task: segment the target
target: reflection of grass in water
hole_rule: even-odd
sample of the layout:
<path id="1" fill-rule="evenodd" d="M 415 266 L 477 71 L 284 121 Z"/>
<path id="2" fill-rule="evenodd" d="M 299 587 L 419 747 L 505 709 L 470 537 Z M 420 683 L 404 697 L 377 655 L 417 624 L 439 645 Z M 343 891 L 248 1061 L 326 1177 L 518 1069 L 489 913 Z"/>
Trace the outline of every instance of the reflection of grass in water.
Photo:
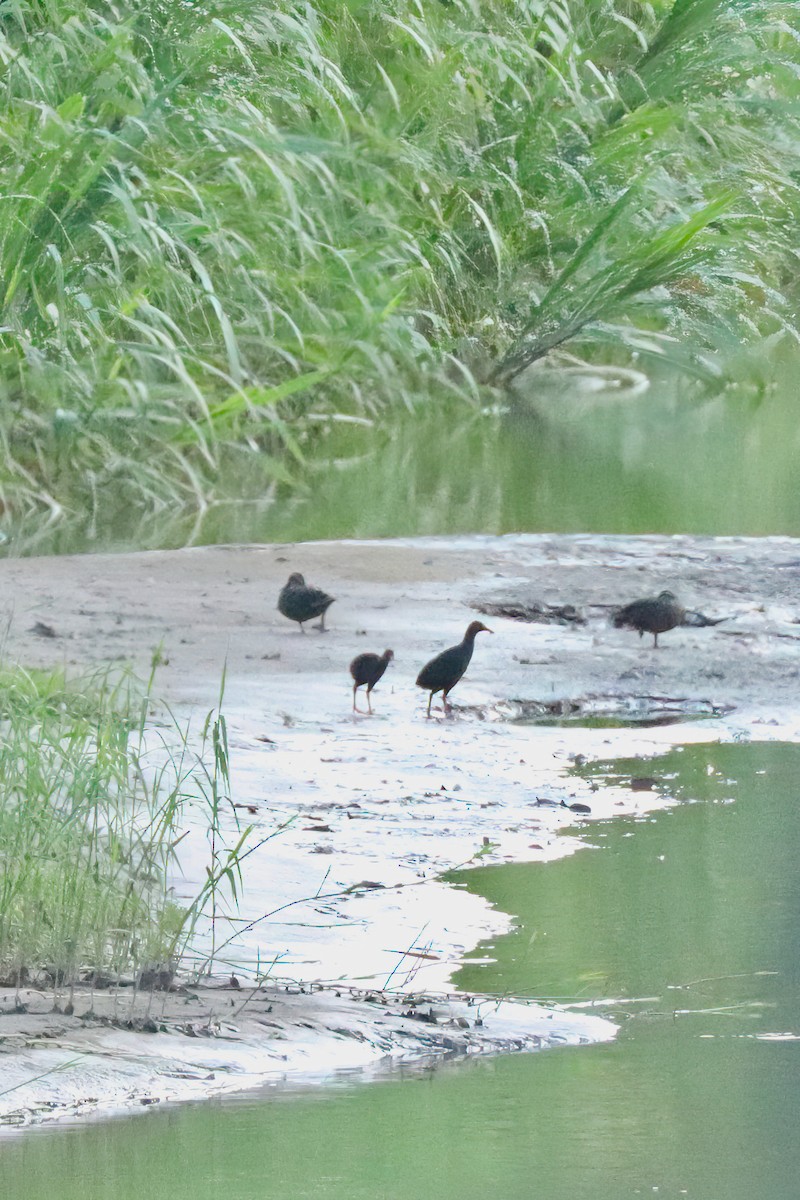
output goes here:
<path id="1" fill-rule="evenodd" d="M 43 552 L 170 547 L 184 544 L 486 532 L 688 532 L 718 534 L 800 533 L 800 495 L 794 479 L 800 439 L 795 414 L 792 362 L 773 364 L 774 386 L 760 404 L 747 387 L 713 397 L 672 375 L 654 381 L 647 396 L 573 413 L 569 395 L 554 397 L 551 389 L 537 388 L 534 405 L 520 401 L 506 412 L 477 413 L 449 403 L 380 428 L 331 427 L 317 442 L 312 491 L 277 496 L 261 490 L 242 455 L 221 462 L 217 486 L 230 497 L 199 515 L 173 505 L 156 519 L 145 512 L 138 526 L 124 497 L 109 494 L 95 525 L 58 523 L 36 539 L 36 524 L 29 526 L 35 548 Z"/>
<path id="2" fill-rule="evenodd" d="M 796 1009 L 797 834 L 793 817 L 800 746 L 780 743 L 721 744 L 700 742 L 653 755 L 588 763 L 573 768 L 571 774 L 600 786 L 624 788 L 639 780 L 643 796 L 631 788 L 631 800 L 642 800 L 642 814 L 593 825 L 587 841 L 595 848 L 552 863 L 485 867 L 459 875 L 459 883 L 521 919 L 519 927 L 490 946 L 477 946 L 474 958 L 491 955 L 497 962 L 467 964 L 454 982 L 466 989 L 537 995 L 575 995 L 578 981 L 606 979 L 588 995 L 664 996 L 663 1012 L 690 1005 L 686 994 L 667 990 L 693 981 L 781 967 L 787 1010 L 781 1020 L 792 1020 Z M 655 815 L 647 812 L 650 787 L 655 795 L 679 802 Z M 713 1003 L 738 1002 L 737 988 L 714 991 Z"/>
<path id="3" fill-rule="evenodd" d="M 749 748 L 715 743 L 680 746 L 646 759 L 638 758 L 592 761 L 572 768 L 570 772 L 584 779 L 617 786 L 629 783 L 631 779 L 646 778 L 652 780 L 654 789 L 679 800 L 719 802 L 730 798 L 732 783 L 722 766 L 725 762 L 746 756 Z M 770 748 L 768 744 L 765 748 L 753 747 L 749 756 L 756 759 L 758 750 L 762 749 L 765 756 L 769 756 Z"/>
<path id="4" fill-rule="evenodd" d="M 218 903 L 221 890 L 235 878 L 236 856 L 219 845 L 221 796 L 228 781 L 223 719 L 209 720 L 198 756 L 188 750 L 188 732 L 178 730 L 171 749 L 152 757 L 146 742 L 147 696 L 142 697 L 128 676 L 67 679 L 62 672 L 30 672 L 17 668 L 0 673 L 0 863 L 0 978 L 15 983 L 46 980 L 56 985 L 72 985 L 82 972 L 112 977 L 175 964 L 204 908 Z M 179 840 L 185 799 L 199 790 L 207 799 L 211 858 L 205 888 L 187 911 L 174 903 L 167 888 L 167 872 Z M 214 766 L 205 767 L 205 749 L 209 738 L 213 744 Z"/>
<path id="5" fill-rule="evenodd" d="M 549 716 L 521 718 L 512 722 L 513 725 L 535 726 L 575 727 L 593 729 L 612 729 L 634 727 L 660 727 L 713 718 L 714 714 L 706 713 L 694 713 L 657 716 L 641 716 L 631 715 L 626 717 L 602 716 Z"/>

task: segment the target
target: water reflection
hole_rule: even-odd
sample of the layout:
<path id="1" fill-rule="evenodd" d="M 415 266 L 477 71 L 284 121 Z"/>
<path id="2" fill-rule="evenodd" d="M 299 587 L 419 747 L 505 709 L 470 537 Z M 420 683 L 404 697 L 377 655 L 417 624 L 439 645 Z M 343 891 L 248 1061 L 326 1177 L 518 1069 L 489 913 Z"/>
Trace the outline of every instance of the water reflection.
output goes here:
<path id="1" fill-rule="evenodd" d="M 419 410 L 387 426 L 321 425 L 306 479 L 298 491 L 269 491 L 256 452 L 238 454 L 223 467 L 218 484 L 227 500 L 202 513 L 169 509 L 137 517 L 127 495 L 116 494 L 112 483 L 105 484 L 97 513 L 43 530 L 30 528 L 31 542 L 16 536 L 8 550 L 13 553 L 158 548 L 207 543 L 515 531 L 642 533 L 800 534 L 800 497 L 796 469 L 800 440 L 791 365 L 778 364 L 768 387 L 729 387 L 712 393 L 686 378 L 655 378 L 646 394 L 602 392 L 585 396 L 541 383 L 500 411 L 483 412 L 461 406 Z"/>
<path id="2" fill-rule="evenodd" d="M 466 966 L 458 982 L 474 989 L 581 997 L 611 996 L 624 1029 L 617 1043 L 455 1065 L 400 1082 L 147 1113 L 138 1119 L 42 1134 L 2 1145 L 2 1175 L 6 1194 L 34 1200 L 50 1194 L 56 1177 L 60 1200 L 214 1200 L 228 1195 L 240 1200 L 317 1197 L 327 1200 L 486 1200 L 487 1195 L 508 1200 L 612 1200 L 646 1194 L 701 1200 L 795 1200 L 800 1160 L 795 1118 L 800 1095 L 795 1036 L 800 1032 L 800 963 L 796 951 L 800 893 L 797 871 L 800 831 L 794 818 L 800 746 L 692 746 L 647 763 L 635 760 L 588 768 L 595 777 L 651 777 L 680 801 L 676 809 L 637 821 L 596 823 L 590 833 L 598 848 L 548 865 L 492 867 L 464 874 L 460 881 L 518 916 L 518 930 L 476 954 L 491 953 L 497 961 Z"/>

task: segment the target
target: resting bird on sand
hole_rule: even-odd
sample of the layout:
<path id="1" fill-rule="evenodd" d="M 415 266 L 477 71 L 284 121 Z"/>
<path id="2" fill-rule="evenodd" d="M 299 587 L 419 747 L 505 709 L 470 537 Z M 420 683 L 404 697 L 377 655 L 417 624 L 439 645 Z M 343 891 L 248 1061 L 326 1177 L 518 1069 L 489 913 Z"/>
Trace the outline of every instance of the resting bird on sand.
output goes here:
<path id="1" fill-rule="evenodd" d="M 325 630 L 324 620 L 326 611 L 335 599 L 319 589 L 306 585 L 304 578 L 300 573 L 293 573 L 281 591 L 278 600 L 278 610 L 289 619 L 299 623 L 301 631 L 304 633 L 303 623 L 317 617 L 321 617 L 320 630 Z"/>
<path id="2" fill-rule="evenodd" d="M 416 685 L 430 692 L 426 716 L 430 717 L 431 704 L 434 694 L 441 691 L 444 711 L 448 711 L 448 694 L 464 675 L 472 657 L 476 635 L 482 631 L 493 633 L 485 625 L 478 621 L 474 621 L 468 627 L 462 642 L 445 650 L 425 665 L 416 679 Z"/>
<path id="3" fill-rule="evenodd" d="M 350 665 L 350 673 L 354 681 L 353 690 L 353 711 L 362 711 L 357 708 L 356 699 L 356 691 L 362 685 L 367 684 L 368 713 L 372 713 L 370 693 L 382 677 L 394 655 L 392 649 L 386 649 L 382 656 L 369 652 L 363 653 L 354 658 Z"/>
<path id="4" fill-rule="evenodd" d="M 644 632 L 652 633 L 654 637 L 654 648 L 658 647 L 658 634 L 672 629 L 683 622 L 685 614 L 684 608 L 670 591 L 664 591 L 657 596 L 635 601 L 618 610 L 613 617 L 613 622 L 616 627 L 630 627 L 638 630 L 640 638 Z"/>

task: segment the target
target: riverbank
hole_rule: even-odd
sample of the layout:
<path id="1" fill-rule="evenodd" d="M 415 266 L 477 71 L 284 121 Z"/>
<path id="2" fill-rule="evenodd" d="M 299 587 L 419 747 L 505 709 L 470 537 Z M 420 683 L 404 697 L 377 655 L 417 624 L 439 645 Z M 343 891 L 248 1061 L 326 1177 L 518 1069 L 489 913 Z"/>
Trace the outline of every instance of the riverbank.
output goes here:
<path id="1" fill-rule="evenodd" d="M 1 1126 L 15 1129 L 59 1119 L 118 1114 L 154 1105 L 222 1096 L 264 1087 L 306 1087 L 341 1082 L 349 1076 L 384 1077 L 397 1070 L 427 1067 L 446 1058 L 527 1051 L 611 1040 L 616 1026 L 600 1017 L 484 998 L 403 997 L 367 992 L 268 987 L 236 990 L 221 981 L 214 985 L 181 987 L 168 994 L 139 994 L 132 1003 L 113 995 L 77 989 L 73 1015 L 53 1011 L 52 997 L 25 988 L 17 1000 L 11 992 L 0 991 L 3 1079 Z M 27 1011 L 15 1011 L 18 1001 Z"/>
<path id="2" fill-rule="evenodd" d="M 175 713 L 201 721 L 216 702 L 224 670 L 234 804 L 225 817 L 232 838 L 247 823 L 254 841 L 237 912 L 218 914 L 214 932 L 216 964 L 245 985 L 269 967 L 269 988 L 241 1010 L 245 1025 L 227 1020 L 242 1004 L 239 990 L 219 987 L 136 999 L 163 1016 L 167 1032 L 105 1025 L 76 1003 L 72 1016 L 45 1011 L 52 997 L 28 996 L 28 1012 L 0 1015 L 6 1089 L 0 1102 L 7 1121 L 28 1122 L 61 1112 L 98 1111 L 256 1086 L 257 1082 L 331 1078 L 340 1070 L 370 1070 L 388 1062 L 606 1038 L 614 1027 L 565 1009 L 516 1008 L 477 1026 L 466 1001 L 442 1008 L 436 1025 L 406 1016 L 409 994 L 442 995 L 466 951 L 507 929 L 512 918 L 441 879 L 444 871 L 473 863 L 545 860 L 581 848 L 585 841 L 559 836 L 564 827 L 672 803 L 670 795 L 633 779 L 602 788 L 580 774 L 581 762 L 650 755 L 690 740 L 800 739 L 800 709 L 797 704 L 800 543 L 790 540 L 533 536 L 201 549 L 134 555 L 5 560 L 1 567 L 8 610 L 7 659 L 34 666 L 130 663 L 144 676 L 156 650 L 163 661 L 156 687 Z M 489 605 L 532 603 L 578 609 L 579 621 L 530 624 L 487 615 L 494 637 L 481 635 L 467 676 L 454 694 L 455 714 L 428 719 L 413 678 L 426 658 L 460 638 L 468 621 Z M 608 622 L 612 606 L 668 587 L 720 626 L 679 628 L 663 636 L 660 650 Z M 275 611 L 277 591 L 295 569 L 338 598 L 328 615 L 329 632 L 301 634 Z M 354 654 L 390 646 L 397 659 L 374 694 L 375 717 L 353 714 L 347 665 Z M 204 869 L 204 822 L 188 825 L 174 882 L 178 899 L 195 894 Z M 279 1028 L 252 1024 L 267 1005 L 286 1007 Z M 212 953 L 210 922 L 196 938 L 197 966 Z M 162 737 L 166 714 L 155 713 L 153 730 Z M 352 987 L 379 1000 L 348 999 Z"/>

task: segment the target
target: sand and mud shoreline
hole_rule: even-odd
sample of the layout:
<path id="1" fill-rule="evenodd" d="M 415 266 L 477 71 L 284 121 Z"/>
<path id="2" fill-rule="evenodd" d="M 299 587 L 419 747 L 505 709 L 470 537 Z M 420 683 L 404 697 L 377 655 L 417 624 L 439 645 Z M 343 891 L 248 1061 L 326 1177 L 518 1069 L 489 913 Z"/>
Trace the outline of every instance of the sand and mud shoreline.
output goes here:
<path id="1" fill-rule="evenodd" d="M 6 661 L 74 669 L 128 662 L 145 678 L 156 648 L 162 660 L 155 689 L 174 713 L 199 724 L 217 703 L 223 671 L 234 797 L 265 844 L 250 859 L 237 929 L 220 969 L 200 987 L 137 995 L 132 1008 L 107 992 L 76 991 L 72 1012 L 54 1011 L 52 992 L 0 990 L 0 1122 L 13 1129 L 76 1114 L 104 1114 L 265 1085 L 302 1085 L 454 1055 L 527 1050 L 613 1037 L 613 1023 L 584 1011 L 452 996 L 451 976 L 481 940 L 502 934 L 514 919 L 441 878 L 456 865 L 550 860 L 580 848 L 581 840 L 560 838 L 558 831 L 583 819 L 590 843 L 592 822 L 672 803 L 670 796 L 618 784 L 597 791 L 572 770 L 576 761 L 652 755 L 687 741 L 800 740 L 800 542 L 787 538 L 520 536 L 201 548 L 170 552 L 2 561 Z M 457 639 L 480 609 L 500 602 L 576 607 L 581 622 L 529 623 L 486 616 L 495 636 L 481 639 L 467 676 L 454 693 L 455 712 L 425 720 L 425 698 L 413 685 L 421 664 Z M 664 636 L 659 650 L 608 623 L 611 606 L 670 587 L 691 608 L 725 621 L 712 628 L 681 627 Z M 275 611 L 276 592 L 294 570 L 337 597 L 328 615 L 329 632 L 301 634 Z M 352 714 L 348 663 L 355 653 L 390 647 L 397 658 L 374 694 L 375 717 Z M 174 887 L 178 898 L 193 896 L 204 867 L 200 822 L 188 830 Z M 275 964 L 264 987 L 251 986 L 259 963 Z M 590 806 L 588 817 L 561 806 L 560 801 Z"/>

